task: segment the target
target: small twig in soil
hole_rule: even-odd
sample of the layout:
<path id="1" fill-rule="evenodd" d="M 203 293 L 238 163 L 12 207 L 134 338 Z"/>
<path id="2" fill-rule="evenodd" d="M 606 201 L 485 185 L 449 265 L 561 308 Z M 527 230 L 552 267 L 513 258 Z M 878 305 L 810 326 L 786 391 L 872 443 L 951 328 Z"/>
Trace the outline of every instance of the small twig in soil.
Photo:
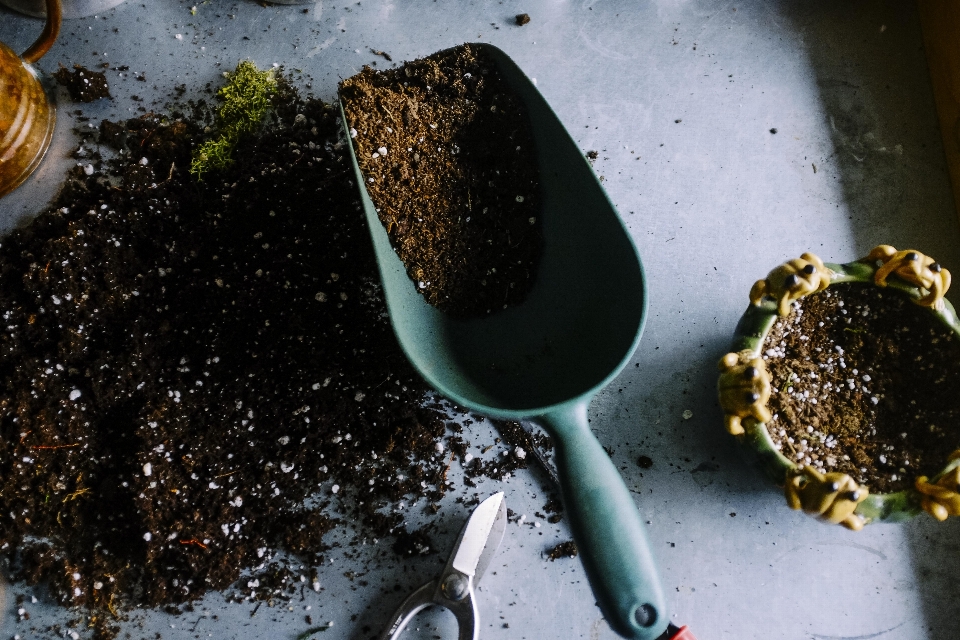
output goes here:
<path id="1" fill-rule="evenodd" d="M 179 541 L 181 545 L 195 545 L 205 549 L 208 547 L 204 544 L 196 539 L 191 539 L 189 540 L 181 540 Z"/>
<path id="2" fill-rule="evenodd" d="M 383 57 L 386 60 L 392 62 L 392 57 L 384 51 L 371 48 L 370 51 L 375 55 Z"/>
<path id="3" fill-rule="evenodd" d="M 81 488 L 65 497 L 63 500 L 63 504 L 76 499 L 91 492 L 88 488 Z"/>
<path id="4" fill-rule="evenodd" d="M 115 594 L 111 594 L 109 599 L 107 603 L 107 607 L 109 611 L 114 618 L 114 619 L 119 620 L 120 616 L 116 609 L 114 605 L 114 600 Z"/>
<path id="5" fill-rule="evenodd" d="M 442 476 L 442 481 L 445 485 L 447 478 L 452 463 L 455 458 L 455 454 L 451 454 L 450 459 L 447 464 L 443 471 Z"/>
<path id="6" fill-rule="evenodd" d="M 793 454 L 795 457 L 797 453 L 797 452 L 796 448 L 787 440 L 783 440 L 783 442 L 790 450 Z"/>

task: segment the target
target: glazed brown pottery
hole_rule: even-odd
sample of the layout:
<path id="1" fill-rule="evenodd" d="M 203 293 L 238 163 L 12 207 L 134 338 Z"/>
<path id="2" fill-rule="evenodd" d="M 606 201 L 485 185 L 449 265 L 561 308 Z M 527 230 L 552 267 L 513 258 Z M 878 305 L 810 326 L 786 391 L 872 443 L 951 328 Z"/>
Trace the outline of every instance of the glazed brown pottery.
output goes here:
<path id="1" fill-rule="evenodd" d="M 39 39 L 20 56 L 0 42 L 0 197 L 16 188 L 31 174 L 41 161 L 49 145 L 54 129 L 56 116 L 54 106 L 48 99 L 32 65 L 50 49 L 57 37 L 61 22 L 60 0 L 47 0 L 47 22 Z"/>

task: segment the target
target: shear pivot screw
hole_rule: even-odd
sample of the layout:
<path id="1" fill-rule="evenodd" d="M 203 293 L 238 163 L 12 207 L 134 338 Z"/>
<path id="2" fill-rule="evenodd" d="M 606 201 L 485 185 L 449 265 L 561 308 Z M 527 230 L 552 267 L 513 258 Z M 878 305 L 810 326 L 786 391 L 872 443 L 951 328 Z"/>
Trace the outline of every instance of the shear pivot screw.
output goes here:
<path id="1" fill-rule="evenodd" d="M 467 594 L 467 584 L 463 577 L 458 574 L 450 574 L 444 581 L 441 588 L 444 595 L 451 600 L 458 601 L 463 599 Z"/>

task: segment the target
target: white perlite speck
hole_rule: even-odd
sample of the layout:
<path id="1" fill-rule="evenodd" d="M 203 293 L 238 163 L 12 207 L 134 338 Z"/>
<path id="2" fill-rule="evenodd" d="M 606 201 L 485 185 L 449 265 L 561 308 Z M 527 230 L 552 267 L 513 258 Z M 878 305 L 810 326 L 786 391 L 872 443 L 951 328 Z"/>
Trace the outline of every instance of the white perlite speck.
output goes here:
<path id="1" fill-rule="evenodd" d="M 151 541 L 152 537 L 152 534 L 149 532 L 147 532 L 143 534 L 143 539 L 148 542 Z"/>
<path id="2" fill-rule="evenodd" d="M 148 462 L 143 465 L 143 470 L 144 476 L 148 477 L 152 475 L 152 467 L 151 463 Z"/>
<path id="3" fill-rule="evenodd" d="M 682 415 L 683 419 L 688 420 L 692 418 L 693 416 L 693 411 L 689 409 L 687 409 L 683 411 Z"/>
<path id="4" fill-rule="evenodd" d="M 73 389 L 69 394 L 69 398 L 71 401 L 75 401 L 81 397 L 81 391 L 77 389 Z"/>

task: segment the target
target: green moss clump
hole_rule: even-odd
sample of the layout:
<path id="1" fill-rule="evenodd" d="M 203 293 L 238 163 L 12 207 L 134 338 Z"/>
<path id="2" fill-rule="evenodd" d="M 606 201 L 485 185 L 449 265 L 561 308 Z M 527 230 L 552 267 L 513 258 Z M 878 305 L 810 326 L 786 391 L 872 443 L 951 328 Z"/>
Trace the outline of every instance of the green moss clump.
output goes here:
<path id="1" fill-rule="evenodd" d="M 190 171 L 200 182 L 209 170 L 222 170 L 233 162 L 232 153 L 237 142 L 242 135 L 253 132 L 263 120 L 270 108 L 277 89 L 277 81 L 273 70 L 262 71 L 249 61 L 241 61 L 232 74 L 226 74 L 229 82 L 218 90 L 217 96 L 221 103 L 216 115 L 217 137 L 201 144 L 193 153 Z"/>

